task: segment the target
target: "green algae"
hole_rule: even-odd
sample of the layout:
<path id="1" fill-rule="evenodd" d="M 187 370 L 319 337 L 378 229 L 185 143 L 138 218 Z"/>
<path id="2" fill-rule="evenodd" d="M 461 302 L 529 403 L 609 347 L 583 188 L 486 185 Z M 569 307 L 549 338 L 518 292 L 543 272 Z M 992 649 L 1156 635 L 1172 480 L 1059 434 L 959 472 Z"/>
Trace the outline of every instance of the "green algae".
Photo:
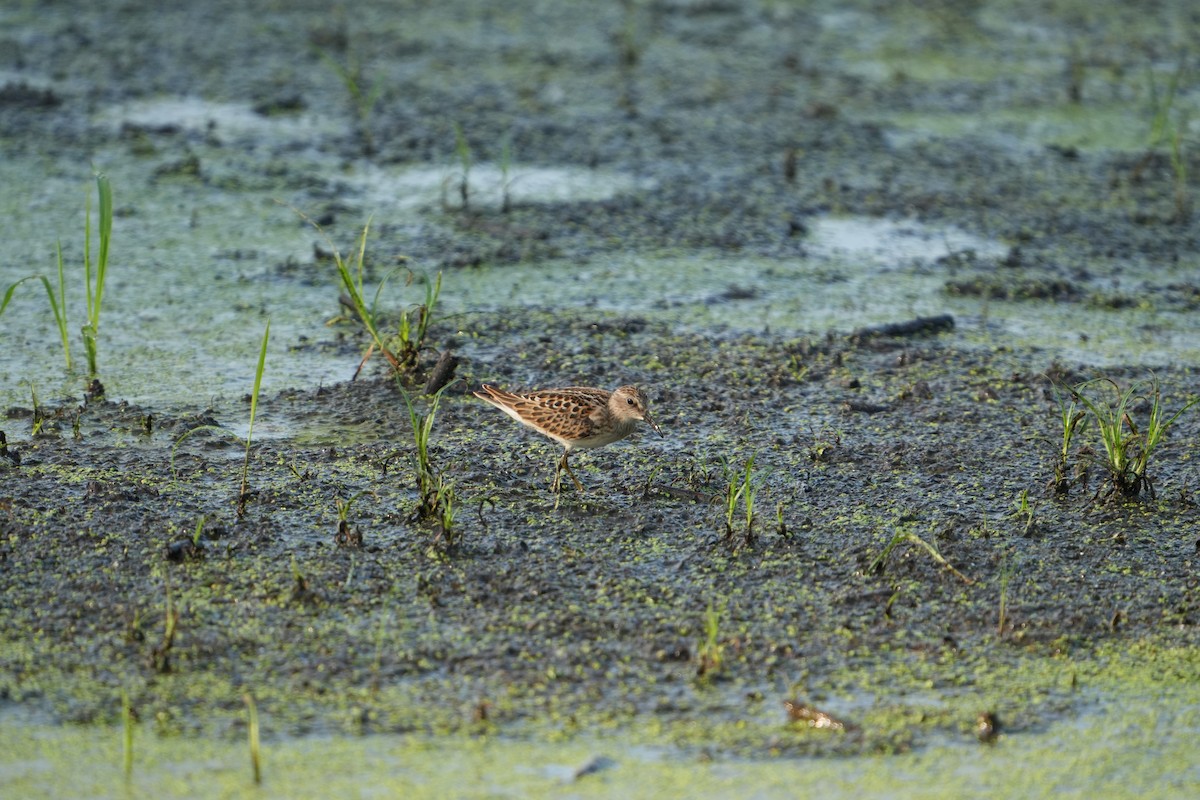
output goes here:
<path id="1" fill-rule="evenodd" d="M 419 734 L 265 739 L 261 796 L 306 797 L 384 793 L 418 797 L 539 796 L 566 793 L 579 797 L 646 796 L 791 795 L 801 786 L 820 786 L 866 797 L 1045 796 L 1110 790 L 1115 780 L 1126 794 L 1188 794 L 1200 787 L 1191 753 L 1195 734 L 1200 731 L 1199 654 L 1194 650 L 1144 641 L 1129 647 L 1103 648 L 1084 657 L 1030 656 L 1003 682 L 1010 687 L 1026 683 L 1075 694 L 1072 713 L 1056 720 L 1021 719 L 1019 710 L 997 712 L 1001 734 L 989 745 L 973 740 L 973 716 L 1003 695 L 1001 686 L 941 711 L 886 702 L 854 717 L 862 727 L 834 733 L 787 723 L 782 710 L 763 702 L 737 720 L 645 721 L 613 727 L 584 723 L 565 739 L 548 735 L 536 725 L 515 735 L 497 731 L 445 736 Z M 23 797 L 114 796 L 129 792 L 166 796 L 237 796 L 253 788 L 246 746 L 232 736 L 202 738 L 154 733 L 144 721 L 135 727 L 133 775 L 127 785 L 122 774 L 121 729 L 115 725 L 47 726 L 10 709 L 0 730 L 0 778 L 7 790 Z M 892 756 L 864 755 L 828 760 L 789 756 L 799 743 L 861 736 L 867 726 L 900 731 L 906 727 L 928 725 L 930 720 L 951 720 L 946 736 L 911 753 L 904 735 L 878 741 L 878 749 Z M 754 742 L 736 758 L 711 758 L 737 742 Z"/>

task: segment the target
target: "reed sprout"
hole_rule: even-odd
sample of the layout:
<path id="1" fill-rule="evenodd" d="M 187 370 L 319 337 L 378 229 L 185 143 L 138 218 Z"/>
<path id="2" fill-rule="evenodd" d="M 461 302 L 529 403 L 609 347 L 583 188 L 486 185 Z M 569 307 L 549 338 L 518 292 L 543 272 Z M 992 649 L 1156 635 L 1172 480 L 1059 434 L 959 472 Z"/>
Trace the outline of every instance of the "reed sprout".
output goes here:
<path id="1" fill-rule="evenodd" d="M 86 293 L 86 320 L 81 330 L 87 358 L 89 377 L 95 378 L 98 374 L 97 356 L 100 316 L 108 266 L 113 217 L 112 187 L 109 179 L 102 172 L 95 175 L 98 196 L 99 218 L 99 247 L 95 264 L 92 258 L 92 228 L 91 197 L 89 193 L 85 202 L 84 257 L 84 281 Z M 46 275 L 36 274 L 24 276 L 8 286 L 0 302 L 0 316 L 6 310 L 19 286 L 27 281 L 36 280 L 42 282 L 59 334 L 67 371 L 72 368 L 65 272 L 61 241 L 56 244 L 57 278 L 57 294 Z"/>
<path id="2" fill-rule="evenodd" d="M 261 762 L 261 749 L 259 721 L 256 703 L 252 695 L 248 692 L 242 696 L 247 709 L 247 736 L 253 779 L 256 786 L 261 785 L 262 781 Z"/>
<path id="3" fill-rule="evenodd" d="M 248 428 L 245 443 L 245 452 L 238 503 L 238 515 L 243 516 L 248 498 L 247 488 L 252 437 L 262 380 L 265 369 L 265 364 L 270 332 L 270 318 L 268 318 L 262 339 L 252 392 Z"/>
<path id="4" fill-rule="evenodd" d="M 735 468 L 731 462 L 725 462 L 724 467 L 726 486 L 724 498 L 725 526 L 725 542 L 731 546 L 734 542 L 736 518 L 739 502 L 742 506 L 744 524 L 742 544 L 747 545 L 753 541 L 753 527 L 755 520 L 754 505 L 757 489 L 754 473 L 755 454 L 751 454 L 740 470 Z"/>
<path id="5" fill-rule="evenodd" d="M 99 331 L 101 309 L 107 271 L 113 219 L 113 202 L 110 180 L 102 173 L 98 173 L 96 177 L 99 219 L 99 244 L 93 281 L 93 266 L 91 256 L 92 237 L 91 232 L 91 202 L 89 194 L 86 206 L 84 260 L 86 284 L 87 320 L 82 332 L 90 377 L 98 376 L 97 355 L 97 342 Z"/>
<path id="6" fill-rule="evenodd" d="M 1110 495 L 1125 499 L 1136 498 L 1144 492 L 1154 499 L 1153 482 L 1148 471 L 1151 457 L 1164 442 L 1166 431 L 1185 412 L 1200 402 L 1200 397 L 1193 398 L 1169 416 L 1163 407 L 1160 384 L 1155 376 L 1135 382 L 1123 389 L 1111 378 L 1104 377 L 1083 383 L 1071 389 L 1072 395 L 1087 411 L 1099 434 L 1103 452 L 1101 461 L 1109 476 Z M 1140 427 L 1135 420 L 1136 407 L 1149 404 L 1149 416 Z"/>
<path id="7" fill-rule="evenodd" d="M 443 394 L 455 381 L 450 382 L 432 395 L 424 412 L 418 410 L 411 395 L 398 381 L 398 387 L 407 407 L 413 434 L 414 448 L 412 459 L 413 470 L 418 492 L 418 504 L 414 514 L 418 519 L 434 519 L 440 527 L 437 543 L 443 550 L 452 550 L 459 542 L 461 537 L 454 525 L 457 512 L 457 496 L 452 483 L 446 480 L 432 462 L 429 447 L 434 422 Z"/>
<path id="8" fill-rule="evenodd" d="M 719 640 L 721 613 L 710 601 L 703 617 L 704 638 L 697 647 L 697 677 L 703 680 L 709 680 L 720 672 L 724 662 L 724 647 Z"/>

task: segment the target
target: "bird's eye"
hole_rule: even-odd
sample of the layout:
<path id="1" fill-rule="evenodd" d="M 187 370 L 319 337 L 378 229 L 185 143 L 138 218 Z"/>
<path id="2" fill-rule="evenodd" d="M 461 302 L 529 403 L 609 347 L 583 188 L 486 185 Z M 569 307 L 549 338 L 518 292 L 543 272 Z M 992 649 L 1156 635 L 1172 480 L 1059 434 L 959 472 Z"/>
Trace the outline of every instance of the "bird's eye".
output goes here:
<path id="1" fill-rule="evenodd" d="M 627 398 L 627 404 L 631 406 L 632 406 L 636 403 L 635 402 L 633 398 Z"/>

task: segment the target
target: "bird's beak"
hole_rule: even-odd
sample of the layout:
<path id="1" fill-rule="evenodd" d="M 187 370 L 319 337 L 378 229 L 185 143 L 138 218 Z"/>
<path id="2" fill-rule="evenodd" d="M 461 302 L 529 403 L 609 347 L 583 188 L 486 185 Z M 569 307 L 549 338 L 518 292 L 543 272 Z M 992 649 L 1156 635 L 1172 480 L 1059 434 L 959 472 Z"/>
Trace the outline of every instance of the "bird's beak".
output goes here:
<path id="1" fill-rule="evenodd" d="M 661 436 L 665 436 L 665 435 L 657 424 L 653 419 L 647 410 L 644 415 L 643 420 L 656 432 Z"/>

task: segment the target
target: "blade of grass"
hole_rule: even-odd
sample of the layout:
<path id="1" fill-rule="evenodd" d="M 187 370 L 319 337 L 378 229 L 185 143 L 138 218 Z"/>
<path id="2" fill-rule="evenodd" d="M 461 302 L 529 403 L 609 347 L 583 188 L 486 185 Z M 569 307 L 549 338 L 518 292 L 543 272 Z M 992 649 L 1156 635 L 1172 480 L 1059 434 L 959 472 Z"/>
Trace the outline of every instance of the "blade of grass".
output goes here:
<path id="1" fill-rule="evenodd" d="M 252 435 L 263 374 L 265 370 L 265 362 L 270 330 L 270 318 L 268 317 L 261 345 L 255 376 L 252 395 L 248 428 L 246 440 L 245 455 L 241 484 L 239 507 L 244 510 L 245 499 L 247 484 Z"/>
<path id="2" fill-rule="evenodd" d="M 61 241 L 56 241 L 56 248 L 59 294 L 58 302 L 56 302 L 47 280 L 43 280 L 61 338 L 67 371 L 71 370 L 71 363 L 68 330 L 67 309 L 65 289 L 64 264 L 62 254 Z"/>
<path id="3" fill-rule="evenodd" d="M 247 733 L 253 778 L 256 786 L 262 784 L 261 767 L 261 749 L 259 723 L 255 700 L 250 693 L 244 693 L 243 699 L 247 709 L 248 716 Z"/>
<path id="4" fill-rule="evenodd" d="M 89 193 L 85 206 L 85 233 L 84 254 L 85 284 L 87 295 L 87 321 L 81 330 L 87 354 L 90 376 L 94 377 L 98 374 L 97 361 L 97 341 L 101 308 L 107 269 L 113 217 L 111 184 L 106 175 L 97 172 L 96 180 L 99 203 L 99 250 L 95 271 L 95 280 L 93 284 L 93 268 L 91 256 L 91 201 Z"/>
<path id="5" fill-rule="evenodd" d="M 455 149 L 459 159 L 462 171 L 460 185 L 461 210 L 465 211 L 469 210 L 469 177 L 472 159 L 470 147 L 461 125 L 455 121 L 454 125 L 455 143 Z"/>
<path id="6" fill-rule="evenodd" d="M 372 217 L 365 223 L 358 243 L 357 266 L 357 278 L 341 254 L 340 251 L 320 225 L 301 211 L 293 207 L 289 206 L 293 212 L 310 225 L 319 233 L 331 250 L 342 286 L 349 297 L 357 317 L 371 338 L 371 343 L 354 374 L 355 379 L 374 351 L 378 349 L 398 373 L 401 369 L 400 361 L 387 346 L 375 323 L 374 302 L 368 307 L 364 294 L 364 276 L 365 248 Z M 375 302 L 379 298 L 376 291 Z"/>
<path id="7" fill-rule="evenodd" d="M 61 245 L 58 250 L 59 288 L 60 295 L 57 299 L 49 280 L 43 275 L 37 274 L 25 276 L 11 284 L 6 291 L 0 305 L 0 316 L 6 310 L 17 288 L 24 282 L 35 279 L 40 280 L 44 288 L 54 316 L 56 324 L 59 330 L 67 369 L 71 368 L 69 341 L 66 312 L 65 291 L 61 250 Z"/>

